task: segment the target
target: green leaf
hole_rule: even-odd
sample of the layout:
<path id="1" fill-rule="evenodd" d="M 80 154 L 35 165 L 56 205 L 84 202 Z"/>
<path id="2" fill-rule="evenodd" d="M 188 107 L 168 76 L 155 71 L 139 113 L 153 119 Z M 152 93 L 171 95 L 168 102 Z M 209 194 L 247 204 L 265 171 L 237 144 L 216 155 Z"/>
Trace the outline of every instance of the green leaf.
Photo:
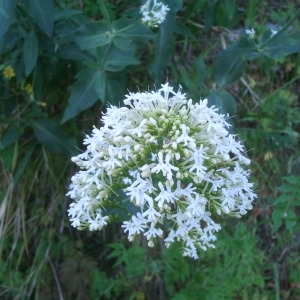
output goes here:
<path id="1" fill-rule="evenodd" d="M 271 58 L 276 60 L 286 55 L 288 55 L 294 53 L 300 52 L 300 32 L 292 32 L 292 33 L 285 31 L 282 32 L 277 34 L 271 38 L 270 39 L 264 46 L 262 50 L 262 53 L 267 56 Z M 270 37 L 271 35 L 271 31 L 269 36 Z M 262 41 L 262 43 L 264 42 L 266 41 Z"/>
<path id="2" fill-rule="evenodd" d="M 32 126 L 36 137 L 44 146 L 55 152 L 60 153 L 68 153 L 72 155 L 75 153 L 75 144 L 72 138 L 69 137 L 61 128 L 55 121 L 48 119 L 39 119 L 41 120 L 36 120 L 32 122 Z"/>
<path id="3" fill-rule="evenodd" d="M 108 28 L 105 22 L 101 21 L 97 22 L 93 22 L 82 26 L 75 32 L 73 36 L 75 41 L 81 49 L 88 49 L 106 45 L 110 43 L 112 39 L 112 38 L 109 33 Z"/>
<path id="4" fill-rule="evenodd" d="M 53 31 L 54 17 L 54 7 L 53 0 L 24 0 L 24 4 L 27 11 L 30 16 L 35 20 L 42 31 L 49 37 L 51 37 Z"/>
<path id="5" fill-rule="evenodd" d="M 206 68 L 204 60 L 201 56 L 197 58 L 196 58 L 194 63 L 195 65 L 196 80 L 198 85 L 199 88 L 203 83 L 205 79 L 206 75 Z"/>
<path id="6" fill-rule="evenodd" d="M 114 72 L 123 70 L 126 67 L 130 65 L 137 65 L 141 62 L 140 61 L 134 57 L 134 52 L 132 51 L 124 51 L 120 49 L 116 48 L 111 52 L 111 54 L 107 61 L 105 66 L 105 70 Z"/>
<path id="7" fill-rule="evenodd" d="M 165 82 L 165 78 L 163 81 L 163 74 L 164 70 L 169 64 L 174 52 L 175 47 L 174 32 L 176 29 L 175 16 L 178 10 L 182 9 L 183 1 L 181 0 L 166 0 L 163 2 L 169 6 L 170 10 L 167 15 L 165 20 L 160 24 L 158 34 L 155 40 L 155 51 L 154 58 L 149 65 L 148 70 L 151 75 L 154 79 L 154 82 L 157 86 L 163 82 Z"/>
<path id="8" fill-rule="evenodd" d="M 255 24 L 255 22 L 257 15 L 257 8 L 259 1 L 260 0 L 251 0 L 247 6 L 246 15 L 246 17 L 248 24 Z"/>
<path id="9" fill-rule="evenodd" d="M 111 194 L 109 198 L 110 198 L 110 203 L 106 205 L 106 211 L 107 215 L 113 216 L 110 221 L 113 222 L 118 222 L 122 221 L 127 220 L 129 219 L 131 215 L 135 215 L 136 214 L 140 211 L 139 207 L 134 204 L 130 201 L 130 198 L 126 195 L 122 189 L 123 188 L 117 188 L 119 189 L 114 189 L 114 193 Z"/>
<path id="10" fill-rule="evenodd" d="M 225 53 L 221 55 L 220 55 L 214 63 L 213 66 L 213 76 L 215 81 L 218 85 L 220 87 L 224 87 L 229 84 L 232 83 L 237 80 L 241 77 L 244 71 L 245 67 L 245 63 L 240 57 L 236 55 L 232 55 L 232 53 Z"/>
<path id="11" fill-rule="evenodd" d="M 239 19 L 237 15 L 237 10 L 236 1 L 234 0 L 228 0 L 224 1 L 218 1 L 216 6 L 215 15 L 216 25 L 226 27 L 226 28 L 234 26 L 239 20 Z"/>
<path id="12" fill-rule="evenodd" d="M 139 23 L 133 23 L 131 19 L 122 18 L 122 19 L 117 20 L 112 24 L 113 32 L 112 39 L 116 47 L 126 51 L 131 50 L 135 50 L 139 44 L 148 40 L 154 38 L 154 35 L 150 29 L 143 25 Z"/>
<path id="13" fill-rule="evenodd" d="M 62 119 L 61 123 L 63 123 L 79 114 L 80 112 L 85 110 L 90 107 L 98 100 L 100 91 L 96 92 L 96 84 L 99 83 L 99 77 L 98 70 L 94 69 L 86 69 L 81 71 L 77 75 L 77 81 L 73 85 L 71 89 L 71 95 L 68 101 L 68 105 L 64 113 L 63 119 Z"/>
<path id="14" fill-rule="evenodd" d="M 219 113 L 225 115 L 229 114 L 229 116 L 234 116 L 236 113 L 237 108 L 236 107 L 236 102 L 232 95 L 226 91 L 222 90 L 218 91 L 212 91 L 207 97 L 209 105 L 215 105 L 218 109 L 219 107 Z"/>
<path id="15" fill-rule="evenodd" d="M 38 43 L 37 38 L 35 33 L 32 29 L 25 37 L 25 38 L 23 46 L 24 56 L 23 56 L 25 68 L 25 75 L 28 76 L 31 72 L 35 66 L 37 61 L 38 55 Z"/>
<path id="16" fill-rule="evenodd" d="M 280 196 L 274 201 L 274 205 L 283 204 L 285 203 L 287 205 L 292 199 L 290 195 L 289 195 L 284 194 Z"/>
<path id="17" fill-rule="evenodd" d="M 124 76 L 124 72 L 109 72 L 106 86 L 106 98 L 107 100 L 110 104 L 118 106 L 120 103 L 124 98 L 124 96 L 127 92 L 126 76 Z"/>
<path id="18" fill-rule="evenodd" d="M 65 9 L 61 10 L 55 11 L 54 16 L 54 21 L 58 21 L 67 19 L 72 17 L 75 16 L 82 14 L 83 13 L 79 10 L 73 9 Z"/>
<path id="19" fill-rule="evenodd" d="M 78 35 L 78 33 L 85 24 L 90 24 L 91 22 L 90 20 L 81 14 L 77 14 L 67 19 L 65 19 L 61 21 L 56 22 L 55 27 L 55 33 L 54 37 L 56 46 L 58 46 L 66 43 L 75 42 L 75 39 Z"/>
<path id="20" fill-rule="evenodd" d="M 97 71 L 95 75 L 95 89 L 97 94 L 100 99 L 104 101 L 105 97 L 106 81 L 106 73 L 101 71 Z"/>
<path id="21" fill-rule="evenodd" d="M 195 37 L 190 29 L 182 24 L 183 23 L 177 22 L 175 22 L 174 25 L 174 32 L 177 34 L 179 34 L 185 37 L 188 37 L 195 38 Z"/>
<path id="22" fill-rule="evenodd" d="M 219 53 L 218 56 L 213 65 L 213 75 L 216 82 L 221 88 L 235 81 L 240 78 L 243 73 L 245 69 L 246 61 L 251 60 L 258 57 L 259 53 L 253 41 L 254 40 L 249 39 L 247 35 L 242 35 L 239 40 L 226 49 Z"/>
<path id="23" fill-rule="evenodd" d="M 258 57 L 259 55 L 256 44 L 254 42 L 247 34 L 243 33 L 240 37 L 235 43 L 225 50 L 222 52 L 227 54 L 230 53 L 232 57 L 237 56 L 246 61 L 252 60 Z"/>
<path id="24" fill-rule="evenodd" d="M 22 132 L 20 129 L 20 128 L 14 126 L 10 126 L 6 131 L 4 135 L 1 137 L 0 142 L 0 150 L 2 150 L 13 143 L 18 140 Z"/>
<path id="25" fill-rule="evenodd" d="M 191 79 L 185 67 L 184 66 L 180 66 L 182 67 L 179 67 L 180 79 L 181 77 L 182 82 L 189 91 L 195 90 L 194 83 Z"/>
<path id="26" fill-rule="evenodd" d="M 0 38 L 5 34 L 13 20 L 14 12 L 15 7 L 17 3 L 17 0 L 0 0 Z"/>
<path id="27" fill-rule="evenodd" d="M 13 181 L 14 185 L 17 185 L 19 181 L 22 177 L 23 176 L 27 166 L 30 161 L 31 157 L 32 159 L 33 152 L 36 146 L 34 143 L 30 145 L 29 146 L 26 150 L 25 154 L 24 155 L 20 161 L 17 166 L 17 168 L 13 176 Z"/>
<path id="28" fill-rule="evenodd" d="M 281 192 L 286 193 L 290 193 L 294 191 L 295 190 L 295 186 L 288 184 L 284 184 L 280 186 L 279 189 Z"/>
<path id="29" fill-rule="evenodd" d="M 192 61 L 192 66 L 190 72 L 187 71 L 185 67 L 179 67 L 178 66 L 180 79 L 181 81 L 189 92 L 189 94 L 192 98 L 194 97 L 199 98 L 199 91 L 201 88 L 203 84 L 206 74 L 205 69 L 205 65 L 204 61 L 201 57 L 197 57 Z"/>
<path id="30" fill-rule="evenodd" d="M 185 4 L 185 8 L 183 14 L 183 20 L 186 21 L 190 20 L 192 16 L 196 15 L 195 14 L 195 12 L 203 11 L 204 6 L 206 5 L 206 1 L 193 0 Z"/>
<path id="31" fill-rule="evenodd" d="M 108 277 L 105 272 L 97 270 L 96 268 L 92 268 L 90 273 L 91 279 L 91 284 L 89 290 L 89 294 L 91 299 L 97 299 L 101 298 L 101 296 L 105 299 L 113 298 L 112 297 L 113 291 L 116 284 L 116 280 L 117 279 Z"/>
<path id="32" fill-rule="evenodd" d="M 183 4 L 184 1 L 182 0 L 164 0 L 166 1 L 162 1 L 169 6 L 170 10 L 169 14 L 173 15 L 174 17 L 178 11 L 182 8 Z"/>
<path id="33" fill-rule="evenodd" d="M 290 234 L 291 234 L 295 233 L 293 231 L 294 227 L 297 223 L 297 220 L 299 220 L 299 216 L 298 218 L 293 210 L 288 210 L 286 215 L 285 217 L 286 223 L 286 227 Z"/>
<path id="34" fill-rule="evenodd" d="M 280 227 L 283 223 L 285 221 L 286 228 L 288 229 L 291 234 L 293 233 L 293 229 L 294 227 L 297 223 L 297 219 L 295 214 L 293 210 L 291 209 L 286 210 L 284 207 L 277 207 L 273 210 L 272 217 L 273 225 L 272 232 L 274 232 L 280 228 Z"/>
<path id="35" fill-rule="evenodd" d="M 0 39 L 0 55 L 8 52 L 13 48 L 15 47 L 16 43 L 20 40 L 21 36 L 21 34 L 19 30 L 15 27 L 14 26 L 10 28 L 10 30 L 1 38 Z"/>
<path id="36" fill-rule="evenodd" d="M 73 43 L 74 44 L 67 44 L 59 46 L 56 52 L 56 55 L 61 58 L 64 59 L 76 60 L 88 62 L 90 65 L 94 65 L 97 63 L 96 60 L 95 56 L 94 56 L 87 51 L 82 51 L 79 47 L 78 45 Z"/>
<path id="37" fill-rule="evenodd" d="M 123 244 L 124 243 L 112 243 L 108 245 L 108 246 L 113 249 L 107 257 L 110 258 L 116 258 L 116 262 L 115 262 L 114 266 L 117 266 L 124 262 L 126 263 L 128 258 L 125 252 L 127 251 Z"/>
<path id="38" fill-rule="evenodd" d="M 213 26 L 215 21 L 215 17 L 216 13 L 215 13 L 218 0 L 214 0 L 213 1 L 209 1 L 205 2 L 207 3 L 205 8 L 204 11 L 204 21 L 205 29 L 206 31 L 210 30 L 212 26 Z"/>
<path id="39" fill-rule="evenodd" d="M 175 42 L 174 41 L 173 26 L 174 22 L 171 17 L 167 16 L 166 20 L 160 25 L 158 34 L 155 41 L 155 53 L 154 58 L 149 67 L 149 71 L 151 75 L 154 79 L 154 84 L 159 85 L 162 81 L 164 68 L 168 65 L 173 55 Z"/>
<path id="40" fill-rule="evenodd" d="M 283 177 L 284 180 L 291 184 L 298 186 L 299 190 L 300 188 L 300 176 L 287 176 Z"/>

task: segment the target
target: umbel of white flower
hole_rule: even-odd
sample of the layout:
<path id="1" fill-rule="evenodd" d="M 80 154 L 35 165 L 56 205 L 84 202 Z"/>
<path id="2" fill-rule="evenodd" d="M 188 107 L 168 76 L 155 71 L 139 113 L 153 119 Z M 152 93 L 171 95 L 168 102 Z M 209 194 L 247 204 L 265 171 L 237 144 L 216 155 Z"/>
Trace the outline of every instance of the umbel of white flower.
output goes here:
<path id="1" fill-rule="evenodd" d="M 122 225 L 131 242 L 138 235 L 145 236 L 150 247 L 154 245 L 157 238 L 162 238 L 167 246 L 175 242 L 182 243 L 183 255 L 198 258 L 198 248 L 214 247 L 213 243 L 216 239 L 216 233 L 221 228 L 217 221 L 219 215 L 239 217 L 252 208 L 252 201 L 257 197 L 252 190 L 253 184 L 248 182 L 249 172 L 246 167 L 251 162 L 244 155 L 244 146 L 227 130 L 229 126 L 224 115 L 219 114 L 217 108 L 207 106 L 207 99 L 194 104 L 181 91 L 181 87 L 176 93 L 167 82 L 157 91 L 129 94 L 124 101 L 125 107 L 110 106 L 102 119 L 103 127 L 94 128 L 92 134 L 83 140 L 88 150 L 71 159 L 82 169 L 73 176 L 68 194 L 73 200 L 68 211 L 72 226 L 80 229 L 99 230 L 115 217 L 110 215 L 108 207 L 123 206 L 125 193 L 135 210 Z M 118 201 L 117 194 L 120 190 L 124 192 Z"/>
<path id="2" fill-rule="evenodd" d="M 142 5 L 140 9 L 140 13 L 142 14 L 142 23 L 143 23 L 150 27 L 158 27 L 158 25 L 162 23 L 165 19 L 168 11 L 170 10 L 168 6 L 163 4 L 162 2 L 155 0 L 147 0 L 144 5 Z"/>

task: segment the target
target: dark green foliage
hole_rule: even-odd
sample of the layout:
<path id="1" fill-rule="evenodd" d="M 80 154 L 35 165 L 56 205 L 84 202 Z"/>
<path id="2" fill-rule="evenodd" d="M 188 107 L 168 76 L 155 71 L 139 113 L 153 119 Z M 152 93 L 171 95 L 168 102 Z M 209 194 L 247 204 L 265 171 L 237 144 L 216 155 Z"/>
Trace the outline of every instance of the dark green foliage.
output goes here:
<path id="1" fill-rule="evenodd" d="M 44 145 L 48 148 L 55 152 L 61 153 L 66 152 L 72 154 L 76 154 L 73 146 L 75 142 L 74 139 L 72 139 L 64 133 L 56 122 L 52 120 L 48 119 L 42 119 L 33 121 L 32 125 L 36 138 Z"/>
<path id="2" fill-rule="evenodd" d="M 7 1 L 5 0 L 1 0 L 0 5 L 1 5 L 0 16 L 0 36 L 2 36 L 8 29 L 12 22 L 14 15 L 15 8 L 17 4 L 17 0 Z"/>
<path id="3" fill-rule="evenodd" d="M 279 187 L 279 191 L 282 193 L 274 202 L 274 209 L 272 215 L 273 225 L 273 229 L 272 227 L 273 232 L 277 231 L 281 226 L 284 223 L 286 229 L 291 235 L 295 232 L 299 231 L 299 224 L 296 229 L 295 227 L 297 224 L 297 217 L 295 212 L 295 208 L 299 210 L 300 202 L 300 178 L 297 176 L 289 176 L 283 177 L 284 183 Z"/>
<path id="4" fill-rule="evenodd" d="M 77 80 L 72 86 L 71 91 L 71 95 L 68 101 L 68 105 L 65 111 L 62 119 L 62 123 L 70 119 L 75 117 L 78 113 L 87 109 L 91 107 L 98 99 L 98 95 L 96 89 L 98 89 L 105 85 L 105 74 L 97 69 L 85 69 L 81 71 L 76 75 Z M 100 91 L 104 94 L 105 89 L 102 88 Z"/>

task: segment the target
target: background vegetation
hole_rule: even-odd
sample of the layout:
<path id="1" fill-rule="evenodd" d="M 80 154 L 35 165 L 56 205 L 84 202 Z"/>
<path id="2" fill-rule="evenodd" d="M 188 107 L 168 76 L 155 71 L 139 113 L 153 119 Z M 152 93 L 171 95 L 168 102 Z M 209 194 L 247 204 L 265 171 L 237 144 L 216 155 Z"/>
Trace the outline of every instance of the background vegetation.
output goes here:
<path id="1" fill-rule="evenodd" d="M 2 0 L 0 4 L 0 152 L 1 176 L 0 195 L 0 299 L 7 299 L 219 299 L 300 299 L 300 227 L 299 223 L 300 189 L 300 151 L 299 145 L 300 123 L 300 27 L 297 1 L 237 0 L 165 0 L 171 9 L 166 20 L 159 28 L 149 29 L 139 22 L 140 1 L 101 0 L 97 1 L 57 0 Z M 245 144 L 252 162 L 252 177 L 258 196 L 254 210 L 241 220 L 224 221 L 215 248 L 202 253 L 199 262 L 181 257 L 175 247 L 165 250 L 161 244 L 152 249 L 143 246 L 144 240 L 131 245 L 117 223 L 97 233 L 80 232 L 70 227 L 66 213 L 69 201 L 65 196 L 70 177 L 76 170 L 69 160 L 80 148 L 85 133 L 89 133 L 93 125 L 97 125 L 107 102 L 118 106 L 127 92 L 157 87 L 168 80 L 175 86 L 181 83 L 186 93 L 196 101 L 201 97 L 220 107 L 220 112 L 231 114 L 233 127 Z M 244 30 L 253 28 L 257 34 L 251 39 Z"/>

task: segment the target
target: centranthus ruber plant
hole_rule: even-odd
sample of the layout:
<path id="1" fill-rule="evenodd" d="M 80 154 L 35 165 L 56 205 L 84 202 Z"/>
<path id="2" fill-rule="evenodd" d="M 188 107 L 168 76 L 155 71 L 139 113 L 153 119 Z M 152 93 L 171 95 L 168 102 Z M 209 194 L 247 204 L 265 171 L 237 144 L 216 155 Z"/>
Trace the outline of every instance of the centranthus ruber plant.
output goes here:
<path id="1" fill-rule="evenodd" d="M 215 106 L 207 107 L 207 99 L 193 105 L 192 99 L 188 100 L 180 87 L 177 92 L 167 83 L 156 91 L 140 93 L 129 93 L 124 101 L 125 107 L 110 106 L 102 119 L 103 127 L 94 128 L 92 134 L 83 140 L 88 150 L 71 159 L 82 169 L 73 176 L 68 195 L 74 200 L 68 211 L 72 226 L 79 229 L 100 230 L 116 217 L 115 212 L 110 215 L 111 207 L 128 207 L 125 203 L 129 200 L 134 208 L 128 211 L 128 217 L 121 225 L 131 241 L 138 235 L 144 235 L 152 248 L 157 238 L 163 238 L 167 247 L 174 242 L 181 242 L 183 247 L 183 255 L 198 259 L 198 248 L 205 250 L 209 247 L 214 247 L 213 243 L 216 239 L 216 234 L 221 228 L 217 221 L 217 215 L 239 217 L 252 208 L 252 203 L 256 196 L 252 189 L 253 184 L 248 182 L 249 172 L 247 168 L 250 162 L 244 155 L 245 149 L 233 134 L 229 133 L 225 115 L 218 114 L 218 110 Z"/>

